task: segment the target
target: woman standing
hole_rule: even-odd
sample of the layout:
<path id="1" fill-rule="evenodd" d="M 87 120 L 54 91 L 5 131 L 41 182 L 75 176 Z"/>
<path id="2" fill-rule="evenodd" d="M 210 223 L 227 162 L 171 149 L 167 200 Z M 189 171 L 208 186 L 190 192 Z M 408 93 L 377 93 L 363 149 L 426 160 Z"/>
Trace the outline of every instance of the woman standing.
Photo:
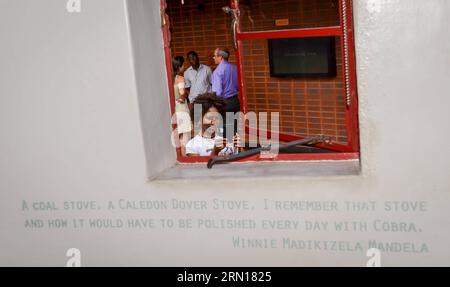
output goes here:
<path id="1" fill-rule="evenodd" d="M 185 88 L 185 83 L 183 75 L 184 73 L 184 58 L 181 56 L 176 56 L 173 60 L 173 67 L 175 76 L 174 81 L 175 106 L 175 110 L 177 119 L 177 128 L 179 136 L 181 152 L 181 156 L 186 156 L 186 143 L 190 138 L 190 134 L 192 127 L 190 118 L 190 114 L 189 107 L 187 101 L 188 94 Z"/>

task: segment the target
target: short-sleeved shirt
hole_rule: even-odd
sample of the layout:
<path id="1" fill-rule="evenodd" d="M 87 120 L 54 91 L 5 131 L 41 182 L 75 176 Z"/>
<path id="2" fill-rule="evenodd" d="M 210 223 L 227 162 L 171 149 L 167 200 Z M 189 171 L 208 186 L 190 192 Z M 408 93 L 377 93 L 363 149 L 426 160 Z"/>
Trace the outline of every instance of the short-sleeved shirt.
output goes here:
<path id="1" fill-rule="evenodd" d="M 192 66 L 186 70 L 184 74 L 185 82 L 185 87 L 190 89 L 189 99 L 191 104 L 197 96 L 201 94 L 208 93 L 212 91 L 211 81 L 212 73 L 211 68 L 205 65 L 201 64 L 200 65 L 197 71 Z"/>
<path id="2" fill-rule="evenodd" d="M 200 156 L 210 156 L 212 153 L 214 149 L 215 143 L 215 139 L 205 138 L 199 135 L 197 135 L 186 144 L 186 154 L 197 154 Z"/>

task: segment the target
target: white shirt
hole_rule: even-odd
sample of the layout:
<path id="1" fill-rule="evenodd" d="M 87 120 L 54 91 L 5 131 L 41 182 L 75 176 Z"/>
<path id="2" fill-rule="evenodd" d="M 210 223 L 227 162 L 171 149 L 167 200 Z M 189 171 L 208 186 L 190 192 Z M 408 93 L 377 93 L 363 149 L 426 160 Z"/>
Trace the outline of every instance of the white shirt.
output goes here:
<path id="1" fill-rule="evenodd" d="M 186 70 L 184 74 L 185 82 L 185 88 L 190 88 L 189 100 L 190 100 L 191 104 L 197 96 L 201 94 L 207 93 L 212 91 L 212 80 L 211 82 L 212 73 L 211 68 L 205 65 L 201 64 L 200 65 L 197 71 L 192 66 Z"/>
<path id="2" fill-rule="evenodd" d="M 186 154 L 197 154 L 201 156 L 210 156 L 212 153 L 214 149 L 215 143 L 215 139 L 205 138 L 199 135 L 197 135 L 186 144 Z"/>

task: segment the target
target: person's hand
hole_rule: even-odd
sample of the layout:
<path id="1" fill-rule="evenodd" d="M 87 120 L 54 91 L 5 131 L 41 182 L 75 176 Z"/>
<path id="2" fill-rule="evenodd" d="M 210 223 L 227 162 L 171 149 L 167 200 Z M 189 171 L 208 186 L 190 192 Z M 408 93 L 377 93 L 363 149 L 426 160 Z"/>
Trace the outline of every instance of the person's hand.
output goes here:
<path id="1" fill-rule="evenodd" d="M 180 98 L 176 100 L 178 101 L 177 102 L 181 104 L 185 102 L 185 99 Z"/>
<path id="2" fill-rule="evenodd" d="M 239 147 L 244 147 L 244 145 L 241 138 L 237 132 L 236 134 L 233 138 L 233 145 L 236 147 L 241 148 Z"/>
<path id="3" fill-rule="evenodd" d="M 215 142 L 215 147 L 222 148 L 226 145 L 226 139 L 222 137 L 218 136 L 217 136 L 214 138 Z"/>

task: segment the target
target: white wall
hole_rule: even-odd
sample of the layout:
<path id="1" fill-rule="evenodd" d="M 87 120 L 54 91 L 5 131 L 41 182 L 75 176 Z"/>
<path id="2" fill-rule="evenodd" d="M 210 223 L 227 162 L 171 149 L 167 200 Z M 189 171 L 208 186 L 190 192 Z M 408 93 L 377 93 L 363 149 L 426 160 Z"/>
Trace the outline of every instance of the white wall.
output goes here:
<path id="1" fill-rule="evenodd" d="M 81 14 L 67 14 L 64 0 L 5 0 L 0 2 L 0 211 L 0 265 L 66 265 L 66 249 L 76 247 L 82 251 L 82 265 L 209 265 L 294 265 L 347 265 L 364 266 L 368 259 L 363 251 L 336 251 L 283 249 L 282 239 L 336 241 L 351 245 L 360 242 L 366 247 L 368 240 L 383 242 L 412 242 L 419 248 L 426 243 L 428 253 L 382 252 L 382 265 L 449 265 L 450 252 L 447 243 L 450 239 L 449 186 L 450 153 L 447 148 L 449 115 L 446 111 L 450 103 L 447 88 L 450 65 L 449 3 L 445 0 L 412 0 L 354 0 L 362 156 L 362 175 L 342 177 L 293 177 L 288 181 L 280 179 L 257 179 L 147 182 L 147 176 L 152 170 L 152 160 L 160 159 L 155 153 L 155 140 L 149 133 L 156 117 L 165 125 L 169 112 L 161 110 L 157 117 L 147 114 L 152 102 L 163 103 L 167 90 L 158 20 L 148 20 L 159 15 L 158 1 L 130 0 L 129 12 L 122 0 L 84 0 Z M 176 219 L 252 219 L 260 225 L 263 219 L 299 221 L 300 230 L 250 230 L 161 228 L 160 219 Z M 108 210 L 108 203 L 120 200 L 205 200 L 209 210 Z M 78 230 L 72 226 L 72 218 L 153 219 L 158 223 L 155 228 L 140 229 L 116 228 L 97 230 L 87 227 Z M 313 212 L 264 210 L 264 200 L 285 200 L 337 201 L 340 212 Z M 364 232 L 338 232 L 331 228 L 321 231 L 304 231 L 305 221 L 323 221 L 332 226 L 335 221 L 368 222 L 368 230 Z M 233 248 L 232 237 L 276 239 L 278 248 Z M 415 223 L 416 232 L 376 232 L 373 227 L 373 220 Z M 383 210 L 385 201 L 424 202 L 426 212 L 391 212 Z M 69 227 L 62 229 L 24 227 L 27 219 L 47 221 L 56 218 L 68 219 Z M 249 202 L 250 210 L 214 210 L 214 199 Z M 63 202 L 73 200 L 96 201 L 96 210 L 63 211 Z M 352 212 L 345 210 L 345 201 L 375 201 L 376 211 Z M 30 205 L 34 202 L 53 202 L 60 210 L 51 211 L 23 210 L 23 201 Z M 160 166 L 167 166 L 172 160 L 169 155 Z M 151 32 L 151 42 L 142 31 Z M 141 31 L 138 23 L 149 25 Z M 145 47 L 152 47 L 148 55 L 144 53 Z"/>

